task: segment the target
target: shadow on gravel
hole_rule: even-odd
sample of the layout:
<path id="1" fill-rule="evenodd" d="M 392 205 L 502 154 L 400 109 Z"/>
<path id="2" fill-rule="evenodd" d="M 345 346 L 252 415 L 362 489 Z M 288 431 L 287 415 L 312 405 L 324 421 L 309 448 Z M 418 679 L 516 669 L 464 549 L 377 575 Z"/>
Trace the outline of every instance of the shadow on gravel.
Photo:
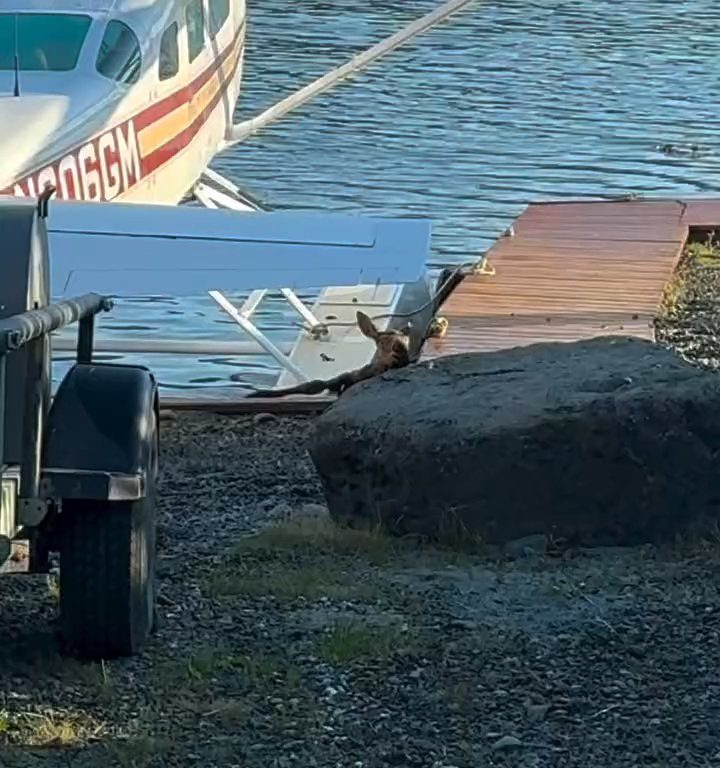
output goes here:
<path id="1" fill-rule="evenodd" d="M 316 479 L 304 447 L 311 422 L 304 420 L 203 419 L 183 418 L 165 424 L 158 630 L 142 657 L 87 665 L 62 657 L 53 629 L 58 600 L 53 585 L 38 577 L 0 579 L 0 767 L 5 768 L 177 768 L 195 765 L 252 768 L 476 768 L 480 766 L 655 766 L 659 768 L 714 765 L 720 757 L 720 687 L 717 649 L 720 638 L 720 548 L 716 541 L 688 542 L 662 552 L 647 549 L 571 552 L 552 558 L 539 548 L 521 547 L 511 557 L 477 549 L 460 553 L 336 528 L 319 502 Z M 190 480 L 205 472 L 202 484 Z"/>

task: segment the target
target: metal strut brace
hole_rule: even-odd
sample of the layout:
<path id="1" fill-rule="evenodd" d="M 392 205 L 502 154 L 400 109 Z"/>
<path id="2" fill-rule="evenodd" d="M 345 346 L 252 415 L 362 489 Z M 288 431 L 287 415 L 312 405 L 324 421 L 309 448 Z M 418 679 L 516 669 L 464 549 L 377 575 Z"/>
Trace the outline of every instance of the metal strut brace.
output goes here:
<path id="1" fill-rule="evenodd" d="M 285 369 L 289 372 L 300 382 L 309 380 L 302 370 L 260 330 L 250 319 L 269 291 L 264 289 L 253 291 L 238 309 L 220 290 L 209 291 L 210 296 L 220 308 Z M 259 202 L 244 194 L 228 180 L 217 172 L 207 169 L 193 189 L 193 197 L 205 207 L 213 209 L 222 208 L 242 212 L 269 210 Z M 328 330 L 290 288 L 282 288 L 281 294 L 302 320 L 310 326 L 310 333 L 319 338 L 328 334 Z"/>

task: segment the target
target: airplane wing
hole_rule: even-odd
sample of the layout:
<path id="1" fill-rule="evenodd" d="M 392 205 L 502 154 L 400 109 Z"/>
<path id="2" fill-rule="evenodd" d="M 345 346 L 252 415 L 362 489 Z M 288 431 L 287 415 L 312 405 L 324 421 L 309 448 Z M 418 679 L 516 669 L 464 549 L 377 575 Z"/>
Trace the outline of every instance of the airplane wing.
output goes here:
<path id="1" fill-rule="evenodd" d="M 352 215 L 291 212 L 250 213 L 185 206 L 53 201 L 46 221 L 50 248 L 51 294 L 55 299 L 91 291 L 112 295 L 194 295 L 215 289 L 227 292 L 269 289 L 411 283 L 422 277 L 430 247 L 431 225 L 427 219 L 375 218 Z"/>

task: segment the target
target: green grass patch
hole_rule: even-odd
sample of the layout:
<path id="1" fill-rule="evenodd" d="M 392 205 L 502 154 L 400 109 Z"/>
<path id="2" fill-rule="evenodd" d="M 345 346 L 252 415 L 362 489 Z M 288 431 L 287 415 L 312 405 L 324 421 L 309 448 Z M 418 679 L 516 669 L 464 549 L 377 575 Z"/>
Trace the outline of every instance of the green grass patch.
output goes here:
<path id="1" fill-rule="evenodd" d="M 327 556 L 334 555 L 344 557 L 361 557 L 372 564 L 379 565 L 385 564 L 397 551 L 398 543 L 378 530 L 370 531 L 357 530 L 340 526 L 328 518 L 320 517 L 297 517 L 270 527 L 255 535 L 244 540 L 238 548 L 239 554 L 255 551 L 269 551 L 275 555 L 291 553 L 312 553 L 319 552 Z"/>
<path id="2" fill-rule="evenodd" d="M 325 560 L 315 564 L 305 564 L 299 563 L 252 572 L 238 571 L 231 564 L 222 566 L 210 575 L 206 583 L 206 593 L 212 598 L 222 598 L 242 596 L 257 597 L 270 597 L 283 601 L 292 601 L 301 597 L 311 600 L 316 600 L 323 597 L 342 600 L 366 600 L 373 599 L 377 591 L 370 583 L 359 582 L 351 573 L 343 570 L 340 563 Z"/>
<path id="3" fill-rule="evenodd" d="M 452 565 L 471 564 L 482 551 L 482 543 L 463 528 L 458 515 L 449 515 L 443 524 L 444 546 L 432 546 L 417 538 L 394 538 L 377 531 L 356 530 L 339 526 L 327 517 L 302 517 L 283 521 L 241 541 L 203 580 L 203 592 L 212 599 L 247 597 L 292 602 L 302 598 L 313 601 L 325 598 L 336 601 L 376 602 L 388 599 L 395 602 L 402 597 L 383 576 L 381 571 L 423 567 L 437 568 Z"/>
<path id="4" fill-rule="evenodd" d="M 176 746 L 169 737 L 163 737 L 150 734 L 141 734 L 131 738 L 114 741 L 105 746 L 104 750 L 111 761 L 111 765 L 116 765 L 120 768 L 147 768 L 164 765 L 166 759 L 175 751 Z"/>
<path id="5" fill-rule="evenodd" d="M 201 693 L 223 675 L 235 675 L 247 687 L 262 687 L 271 685 L 289 694 L 300 686 L 301 676 L 299 669 L 283 658 L 262 653 L 246 654 L 237 653 L 234 649 L 220 646 L 203 646 L 196 649 L 186 658 L 157 666 L 154 673 L 155 681 L 154 689 L 174 692 L 180 690 L 188 693 L 194 690 Z"/>
<path id="6" fill-rule="evenodd" d="M 366 658 L 384 659 L 396 654 L 416 652 L 421 648 L 420 639 L 405 627 L 397 625 L 384 625 L 370 624 L 353 620 L 344 620 L 338 622 L 323 634 L 318 644 L 318 655 L 325 661 L 336 663 L 345 663 Z"/>

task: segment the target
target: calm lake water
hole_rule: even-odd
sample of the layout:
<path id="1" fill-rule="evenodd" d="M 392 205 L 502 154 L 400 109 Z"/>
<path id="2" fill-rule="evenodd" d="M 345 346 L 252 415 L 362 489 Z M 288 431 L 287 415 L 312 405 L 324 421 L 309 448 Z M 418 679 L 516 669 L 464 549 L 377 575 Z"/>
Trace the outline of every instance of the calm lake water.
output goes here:
<path id="1" fill-rule="evenodd" d="M 531 200 L 585 196 L 715 194 L 720 180 L 720 17 L 712 0 L 685 0 L 682 4 L 659 0 L 505 0 L 496 3 L 479 0 L 468 10 L 216 159 L 213 167 L 273 207 L 334 210 L 379 215 L 424 214 L 433 220 L 431 268 L 463 262 L 480 254 Z M 237 120 L 249 117 L 437 6 L 440 0 L 248 0 L 250 15 L 244 87 L 236 112 Z M 191 300 L 162 298 L 125 301 L 101 321 L 97 337 L 142 336 L 203 339 L 244 339 L 242 332 L 203 295 Z M 252 383 L 264 382 L 277 369 L 270 358 L 217 359 L 151 355 L 140 360 L 154 368 L 166 394 L 188 395 L 187 389 L 227 387 L 233 374 L 242 373 Z M 274 340 L 294 339 L 294 318 L 283 301 L 268 297 L 256 317 Z M 699 146 L 694 156 L 666 156 L 657 147 L 667 144 Z M 59 359 L 58 375 L 66 365 Z"/>

